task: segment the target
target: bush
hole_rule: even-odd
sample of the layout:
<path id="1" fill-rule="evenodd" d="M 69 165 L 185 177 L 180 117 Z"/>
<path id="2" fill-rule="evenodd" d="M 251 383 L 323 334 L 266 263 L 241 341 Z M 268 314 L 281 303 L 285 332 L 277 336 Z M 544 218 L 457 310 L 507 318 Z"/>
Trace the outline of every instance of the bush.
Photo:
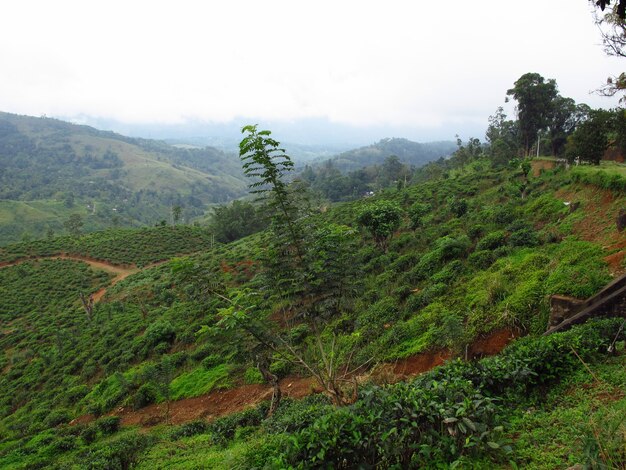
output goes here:
<path id="1" fill-rule="evenodd" d="M 422 225 L 423 218 L 431 209 L 430 205 L 423 203 L 417 202 L 410 206 L 408 211 L 411 224 L 411 228 L 415 230 Z"/>
<path id="2" fill-rule="evenodd" d="M 469 255 L 468 260 L 471 265 L 479 269 L 486 269 L 490 267 L 493 263 L 495 261 L 495 257 L 492 251 L 488 250 L 482 250 L 473 252 Z"/>
<path id="3" fill-rule="evenodd" d="M 137 464 L 141 456 L 154 442 L 154 437 L 143 434 L 135 433 L 130 434 L 126 434 L 92 447 L 78 454 L 78 462 L 82 468 L 87 468 L 93 470 L 122 470 L 132 468 Z"/>
<path id="4" fill-rule="evenodd" d="M 204 358 L 201 363 L 202 367 L 207 370 L 211 369 L 216 366 L 222 363 L 223 359 L 223 358 L 217 355 L 212 354 Z"/>
<path id="5" fill-rule="evenodd" d="M 119 430 L 121 418 L 117 416 L 109 416 L 107 417 L 103 417 L 97 420 L 95 424 L 99 431 L 104 435 L 108 435 L 116 433 Z"/>
<path id="6" fill-rule="evenodd" d="M 386 297 L 372 305 L 359 315 L 356 322 L 358 328 L 373 332 L 377 330 L 387 323 L 397 320 L 398 316 L 398 308 L 396 303 L 393 298 Z"/>
<path id="7" fill-rule="evenodd" d="M 257 384 L 264 383 L 263 377 L 258 368 L 254 367 L 248 367 L 244 373 L 244 382 L 247 384 Z"/>
<path id="8" fill-rule="evenodd" d="M 506 241 L 506 235 L 504 231 L 500 230 L 488 234 L 479 241 L 476 246 L 476 251 L 489 250 L 494 250 L 494 249 L 504 245 Z"/>
<path id="9" fill-rule="evenodd" d="M 158 395 L 157 389 L 154 384 L 150 383 L 146 383 L 141 386 L 136 392 L 133 397 L 133 408 L 136 409 L 142 408 L 146 406 L 156 402 Z"/>
<path id="10" fill-rule="evenodd" d="M 508 245 L 515 247 L 532 247 L 536 246 L 540 244 L 539 238 L 534 230 L 530 228 L 523 228 L 510 234 L 508 241 Z"/>
<path id="11" fill-rule="evenodd" d="M 161 343 L 171 344 L 174 340 L 176 335 L 175 329 L 169 321 L 159 319 L 147 327 L 143 337 L 143 338 L 147 346 L 155 346 Z"/>
<path id="12" fill-rule="evenodd" d="M 44 421 L 45 426 L 50 427 L 55 427 L 61 424 L 68 423 L 72 418 L 71 414 L 66 410 L 54 410 L 48 414 Z"/>
<path id="13" fill-rule="evenodd" d="M 173 430 L 170 434 L 170 439 L 177 440 L 184 437 L 189 437 L 201 434 L 205 434 L 209 432 L 210 426 L 208 422 L 204 420 L 196 420 L 184 424 L 180 426 Z"/>
<path id="14" fill-rule="evenodd" d="M 370 387 L 362 390 L 359 401 L 349 407 L 329 409 L 291 436 L 290 444 L 286 446 L 282 439 L 270 453 L 266 448 L 267 460 L 262 463 L 284 468 L 289 466 L 343 468 L 391 467 L 406 468 L 426 468 L 456 466 L 461 459 L 483 462 L 483 467 L 495 467 L 511 450 L 507 442 L 501 416 L 513 405 L 524 402 L 534 393 L 543 396 L 542 386 L 555 381 L 574 370 L 584 367 L 572 349 L 585 361 L 591 360 L 606 348 L 619 330 L 623 319 L 610 319 L 590 322 L 566 332 L 547 337 L 527 338 L 516 341 L 499 355 L 477 362 L 454 361 L 420 376 L 411 383 L 401 383 L 385 387 Z M 295 412 L 290 419 L 297 421 L 302 415 Z M 626 338 L 626 332 L 622 332 L 618 340 Z M 283 428 L 268 428 L 276 433 Z"/>

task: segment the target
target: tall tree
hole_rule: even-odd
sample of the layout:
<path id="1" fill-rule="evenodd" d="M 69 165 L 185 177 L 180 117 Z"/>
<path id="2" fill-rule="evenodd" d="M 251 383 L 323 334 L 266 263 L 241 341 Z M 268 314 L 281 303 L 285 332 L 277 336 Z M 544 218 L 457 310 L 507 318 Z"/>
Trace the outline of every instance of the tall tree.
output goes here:
<path id="1" fill-rule="evenodd" d="M 580 124 L 568 140 L 567 147 L 567 154 L 570 159 L 578 157 L 578 158 L 598 165 L 607 147 L 608 141 L 608 133 L 612 125 L 614 118 L 613 113 L 602 110 L 591 111 L 589 119 Z"/>
<path id="2" fill-rule="evenodd" d="M 507 120 L 507 116 L 502 107 L 498 107 L 495 113 L 488 118 L 488 127 L 485 136 L 489 145 L 487 152 L 496 166 L 504 166 L 515 156 L 519 147 L 519 129 L 517 121 Z"/>
<path id="3" fill-rule="evenodd" d="M 514 83 L 514 87 L 507 91 L 507 97 L 512 96 L 517 102 L 517 109 L 521 139 L 524 152 L 525 155 L 529 155 L 531 147 L 537 139 L 538 133 L 549 125 L 549 117 L 552 110 L 553 101 L 558 95 L 556 81 L 552 79 L 546 80 L 540 75 L 536 73 L 525 73 Z"/>
<path id="4" fill-rule="evenodd" d="M 239 146 L 245 174 L 254 179 L 250 189 L 264 200 L 271 214 L 270 238 L 259 284 L 263 293 L 236 288 L 227 289 L 223 294 L 213 291 L 228 305 L 220 311 L 220 326 L 245 332 L 251 341 L 259 370 L 274 389 L 271 411 L 276 409 L 281 396 L 277 377 L 268 371 L 270 357 L 278 357 L 309 372 L 337 405 L 350 401 L 342 384 L 351 376 L 350 359 L 342 362 L 341 348 L 334 333 L 328 329 L 329 320 L 345 309 L 349 286 L 353 285 L 354 262 L 352 258 L 354 231 L 346 227 L 312 221 L 309 209 L 302 208 L 300 192 L 285 181 L 286 174 L 293 168 L 293 164 L 278 142 L 270 137 L 270 131 L 258 131 L 256 126 L 245 126 L 242 131 L 246 135 Z M 296 326 L 309 334 L 297 336 L 291 328 Z M 356 394 L 356 382 L 353 389 Z"/>
<path id="5" fill-rule="evenodd" d="M 586 119 L 586 105 L 577 106 L 573 99 L 564 97 L 559 95 L 553 100 L 549 116 L 548 133 L 550 138 L 551 152 L 553 156 L 558 156 L 563 152 L 568 136 L 573 133 L 577 125 Z"/>

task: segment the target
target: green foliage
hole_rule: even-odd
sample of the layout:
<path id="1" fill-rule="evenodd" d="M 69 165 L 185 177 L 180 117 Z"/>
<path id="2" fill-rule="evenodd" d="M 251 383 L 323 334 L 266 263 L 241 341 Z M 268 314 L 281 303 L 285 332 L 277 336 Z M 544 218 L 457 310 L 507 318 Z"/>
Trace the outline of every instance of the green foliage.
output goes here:
<path id="1" fill-rule="evenodd" d="M 504 245 L 506 242 L 506 236 L 505 231 L 498 231 L 492 232 L 486 235 L 478 242 L 476 246 L 476 250 L 492 250 L 499 247 Z"/>
<path id="2" fill-rule="evenodd" d="M 242 196 L 246 189 L 238 164 L 225 153 L 213 148 L 195 149 L 182 149 L 158 141 L 132 138 L 47 118 L 39 118 L 0 113 L 0 166 L 3 170 L 0 180 L 0 244 L 18 241 L 25 229 L 37 238 L 43 237 L 50 226 L 58 233 L 63 230 L 62 222 L 75 212 L 83 217 L 85 231 L 103 230 L 117 224 L 126 226 L 153 225 L 156 221 L 169 217 L 171 206 L 185 206 L 185 214 L 194 217 L 202 215 L 208 204 Z"/>
<path id="3" fill-rule="evenodd" d="M 79 304 L 79 294 L 94 292 L 109 281 L 109 274 L 102 271 L 94 271 L 86 264 L 78 261 L 64 260 L 43 260 L 23 263 L 18 266 L 13 266 L 0 269 L 0 319 L 7 321 L 31 313 L 34 306 L 43 311 L 56 309 L 60 310 L 70 308 Z"/>
<path id="4" fill-rule="evenodd" d="M 79 454 L 77 459 L 79 463 L 89 469 L 116 470 L 121 470 L 131 468 L 137 464 L 142 455 L 154 442 L 154 438 L 141 433 L 132 432 L 124 434 L 99 444 L 90 447 Z"/>
<path id="5" fill-rule="evenodd" d="M 224 363 L 207 370 L 202 368 L 198 368 L 180 375 L 172 380 L 171 385 L 171 399 L 176 400 L 183 398 L 193 397 L 205 394 L 217 388 L 226 388 L 230 385 L 229 378 L 230 367 Z"/>
<path id="6" fill-rule="evenodd" d="M 617 172 L 622 168 L 604 166 L 600 170 L 582 167 L 577 167 L 572 170 L 571 176 L 573 181 L 578 183 L 589 184 L 604 189 L 619 193 L 626 194 L 626 174 Z"/>
<path id="7" fill-rule="evenodd" d="M 596 111 L 591 114 L 590 118 L 579 125 L 568 141 L 567 153 L 571 161 L 575 158 L 598 165 L 608 145 L 607 127 L 607 122 L 610 118 L 609 113 L 604 111 Z"/>
<path id="8" fill-rule="evenodd" d="M 606 264 L 602 258 L 603 253 L 600 248 L 587 242 L 568 241 L 567 243 L 557 248 L 556 252 L 562 261 L 550 274 L 546 281 L 546 290 L 548 294 L 568 295 L 579 298 L 584 299 L 593 295 L 609 282 L 610 278 Z"/>
<path id="9" fill-rule="evenodd" d="M 266 218 L 263 213 L 263 208 L 249 202 L 237 200 L 228 205 L 222 205 L 214 207 L 210 227 L 211 231 L 215 234 L 216 239 L 221 242 L 231 242 L 262 230 L 267 227 L 267 223 Z"/>
<path id="10" fill-rule="evenodd" d="M 542 76 L 536 73 L 526 73 L 519 78 L 514 84 L 514 88 L 507 90 L 507 96 L 512 96 L 517 102 L 517 109 L 521 141 L 526 155 L 528 155 L 532 145 L 536 140 L 538 132 L 548 126 L 553 100 L 558 96 L 556 81 L 552 79 L 546 81 Z"/>
<path id="11" fill-rule="evenodd" d="M 400 206 L 390 201 L 381 200 L 374 203 L 370 203 L 366 207 L 362 209 L 357 218 L 358 223 L 363 226 L 369 231 L 378 247 L 384 251 L 386 251 L 388 240 L 399 227 L 401 222 L 402 212 Z"/>
<path id="12" fill-rule="evenodd" d="M 408 212 L 411 223 L 411 228 L 415 230 L 422 226 L 424 216 L 430 212 L 431 208 L 427 203 L 416 202 L 409 208 Z"/>
<path id="13" fill-rule="evenodd" d="M 141 266 L 171 258 L 178 255 L 197 252 L 210 248 L 212 243 L 212 236 L 205 228 L 184 226 L 169 226 L 165 227 L 134 229 L 117 229 L 85 235 L 78 240 L 67 237 L 58 237 L 51 240 L 39 240 L 0 247 L 0 261 L 12 261 L 35 256 L 48 256 L 64 253 L 70 255 L 85 256 L 121 265 L 135 264 Z"/>

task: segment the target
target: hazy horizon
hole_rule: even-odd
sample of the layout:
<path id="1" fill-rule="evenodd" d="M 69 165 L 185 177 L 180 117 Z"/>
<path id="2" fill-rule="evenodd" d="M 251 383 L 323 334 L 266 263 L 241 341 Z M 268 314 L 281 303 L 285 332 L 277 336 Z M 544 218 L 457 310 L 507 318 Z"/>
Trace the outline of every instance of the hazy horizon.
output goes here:
<path id="1" fill-rule="evenodd" d="M 237 134 L 241 124 L 254 122 L 275 131 L 278 139 L 309 145 L 362 145 L 387 137 L 403 137 L 419 142 L 475 137 L 483 139 L 488 116 L 502 105 L 513 118 L 513 104 L 504 105 L 505 93 L 523 73 L 534 72 L 557 81 L 561 94 L 594 107 L 612 108 L 618 101 L 588 94 L 622 69 L 618 59 L 606 57 L 600 45 L 601 39 L 592 17 L 592 4 L 585 0 L 530 1 L 520 4 L 450 1 L 442 8 L 401 0 L 384 5 L 374 1 L 317 2 L 311 5 L 278 0 L 266 4 L 247 0 L 202 4 L 113 0 L 105 3 L 62 0 L 53 3 L 31 0 L 5 4 L 6 23 L 0 33 L 0 109 L 12 113 L 50 116 L 142 137 L 175 138 L 195 132 Z"/>

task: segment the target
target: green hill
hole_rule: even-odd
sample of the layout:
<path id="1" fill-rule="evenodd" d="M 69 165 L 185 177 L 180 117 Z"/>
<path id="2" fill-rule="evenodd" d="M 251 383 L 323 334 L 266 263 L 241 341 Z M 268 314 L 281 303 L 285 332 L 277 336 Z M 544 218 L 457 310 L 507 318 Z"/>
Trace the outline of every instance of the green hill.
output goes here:
<path id="1" fill-rule="evenodd" d="M 550 468 L 583 463 L 624 464 L 623 441 L 626 384 L 622 319 L 597 321 L 544 339 L 551 294 L 589 298 L 625 268 L 624 233 L 618 231 L 614 220 L 626 203 L 622 176 L 613 167 L 566 171 L 562 167 L 530 176 L 516 164 L 501 168 L 484 156 L 463 164 L 447 161 L 438 173 L 425 168 L 421 184 L 383 191 L 373 197 L 309 212 L 290 229 L 304 228 L 301 247 L 268 230 L 227 244 L 215 245 L 201 229 L 173 227 L 105 231 L 78 238 L 62 237 L 7 246 L 0 250 L 0 260 L 16 263 L 0 270 L 0 468 L 161 468 L 319 468 L 460 466 L 466 468 Z M 172 260 L 134 273 L 112 286 L 88 314 L 79 297 L 107 287 L 109 275 L 75 260 L 37 258 L 60 253 L 120 264 L 146 265 L 166 258 Z M 294 400 L 324 387 L 314 380 L 303 382 L 314 371 L 327 368 L 345 376 L 345 406 L 335 406 L 332 392 Z M 363 214 L 383 208 L 399 214 L 398 224 L 383 239 L 372 235 Z M 287 397 L 272 416 L 266 419 L 270 390 L 257 366 L 264 361 Z M 414 379 L 412 375 L 447 360 L 445 365 Z M 478 361 L 517 338 L 501 355 Z M 610 358 L 605 352 L 613 341 L 619 354 Z"/>
<path id="2" fill-rule="evenodd" d="M 245 194 L 245 187 L 237 159 L 215 149 L 178 149 L 161 142 L 131 138 L 57 120 L 0 113 L 0 244 L 18 240 L 25 236 L 40 237 L 51 230 L 57 233 L 63 232 L 63 222 L 73 213 L 82 214 L 87 231 L 119 225 L 132 226 L 153 224 L 163 219 L 170 220 L 172 206 L 181 206 L 183 220 L 189 220 L 203 214 L 209 204 L 227 201 Z"/>
<path id="3" fill-rule="evenodd" d="M 402 138 L 386 138 L 374 144 L 345 152 L 344 152 L 330 159 L 333 165 L 341 171 L 352 171 L 369 166 L 383 164 L 386 158 L 393 155 L 398 157 L 401 162 L 411 165 L 417 166 L 421 166 L 440 158 L 450 156 L 456 149 L 456 144 L 453 142 L 440 142 L 418 143 Z"/>

